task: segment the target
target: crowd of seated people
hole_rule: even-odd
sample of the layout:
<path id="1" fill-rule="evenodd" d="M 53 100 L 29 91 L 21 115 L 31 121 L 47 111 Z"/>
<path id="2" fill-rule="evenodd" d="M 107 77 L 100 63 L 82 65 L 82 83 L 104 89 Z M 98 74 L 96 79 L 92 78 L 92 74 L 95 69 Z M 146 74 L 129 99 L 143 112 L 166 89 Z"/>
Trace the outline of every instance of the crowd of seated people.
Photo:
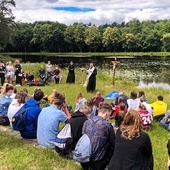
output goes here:
<path id="1" fill-rule="evenodd" d="M 120 93 L 114 104 L 109 103 L 105 101 L 101 94 L 101 91 L 97 91 L 96 96 L 92 96 L 88 99 L 84 98 L 82 93 L 78 94 L 75 100 L 75 104 L 76 106 L 72 114 L 71 113 L 64 93 L 58 93 L 56 89 L 53 89 L 52 93 L 46 97 L 41 89 L 36 89 L 33 95 L 29 95 L 27 89 L 22 90 L 14 93 L 15 89 L 13 85 L 4 83 L 0 96 L 0 115 L 5 115 L 9 120 L 10 124 L 12 128 L 12 118 L 22 106 L 28 109 L 25 119 L 25 126 L 23 130 L 20 130 L 20 134 L 23 138 L 30 139 L 37 139 L 38 144 L 43 148 L 50 148 L 54 149 L 59 153 L 61 152 L 55 146 L 55 141 L 56 137 L 61 130 L 60 123 L 69 124 L 71 125 L 72 140 L 72 144 L 70 147 L 70 155 L 74 150 L 77 143 L 83 134 L 86 133 L 91 140 L 92 150 L 90 162 L 81 162 L 82 169 L 95 169 L 104 170 L 107 165 L 109 169 L 142 169 L 143 167 L 153 169 L 153 162 L 152 147 L 149 135 L 145 132 L 143 130 L 151 128 L 155 117 L 157 121 L 157 116 L 161 116 L 160 124 L 166 129 L 170 131 L 170 111 L 167 111 L 167 104 L 163 102 L 163 97 L 159 95 L 156 102 L 149 104 L 144 92 L 140 92 L 138 97 L 136 92 L 132 91 L 129 99 L 124 93 Z M 40 106 L 41 102 L 45 99 L 48 101 L 46 107 L 42 108 Z M 111 124 L 109 120 L 111 113 L 115 120 L 115 124 Z"/>

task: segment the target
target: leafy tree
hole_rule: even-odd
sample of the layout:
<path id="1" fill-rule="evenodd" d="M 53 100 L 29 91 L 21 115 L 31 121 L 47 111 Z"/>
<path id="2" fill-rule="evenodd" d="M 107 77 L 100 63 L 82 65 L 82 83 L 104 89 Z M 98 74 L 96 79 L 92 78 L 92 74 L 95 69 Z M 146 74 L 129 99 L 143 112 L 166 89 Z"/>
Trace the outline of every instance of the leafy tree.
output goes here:
<path id="1" fill-rule="evenodd" d="M 75 41 L 77 45 L 79 48 L 80 52 L 82 52 L 82 50 L 85 45 L 85 26 L 82 24 L 78 24 L 75 29 L 74 34 Z"/>
<path id="2" fill-rule="evenodd" d="M 100 44 L 101 42 L 101 35 L 98 29 L 98 27 L 94 26 L 90 26 L 92 27 L 88 27 L 85 32 L 85 41 L 86 45 L 88 45 L 90 49 L 91 52 L 91 49 L 94 49 L 95 53 L 97 48 Z"/>
<path id="3" fill-rule="evenodd" d="M 166 33 L 168 34 L 164 34 L 162 39 L 161 39 L 163 43 L 163 49 L 164 51 L 168 51 L 169 53 L 170 49 L 170 33 Z"/>
<path id="4" fill-rule="evenodd" d="M 14 0 L 1 0 L 0 3 L 0 31 L 1 29 L 0 34 L 0 50 L 4 49 L 7 45 L 7 43 L 12 43 L 12 38 L 13 38 L 12 36 L 15 23 L 14 20 L 15 19 L 12 13 L 12 11 L 10 7 L 15 7 L 15 3 Z"/>
<path id="5" fill-rule="evenodd" d="M 142 28 L 142 25 L 138 19 L 134 19 L 130 21 L 125 25 L 130 28 L 132 34 L 133 33 L 135 35 L 140 32 L 141 32 Z"/>
<path id="6" fill-rule="evenodd" d="M 37 51 L 41 51 L 42 49 L 42 38 L 41 38 L 43 34 L 42 34 L 41 30 L 41 26 L 42 24 L 37 22 L 35 24 L 34 22 L 33 33 L 33 37 L 30 43 L 34 46 L 35 46 L 36 50 Z"/>
<path id="7" fill-rule="evenodd" d="M 102 42 L 105 48 L 106 47 L 111 53 L 111 51 L 113 47 L 113 29 L 111 27 L 107 27 L 104 32 L 103 34 L 103 38 Z"/>
<path id="8" fill-rule="evenodd" d="M 30 43 L 33 37 L 33 28 L 32 24 L 26 23 L 17 23 L 15 34 L 15 39 L 14 43 L 15 47 L 19 50 L 17 51 L 23 52 L 21 51 L 27 52 L 28 49 L 31 49 L 31 45 Z"/>
<path id="9" fill-rule="evenodd" d="M 52 37 L 53 35 L 51 32 L 51 24 L 46 23 L 42 25 L 41 25 L 40 29 L 41 35 L 41 40 L 40 38 L 42 45 L 42 47 L 44 51 L 49 51 L 50 39 L 51 35 Z"/>
<path id="10" fill-rule="evenodd" d="M 66 29 L 64 33 L 64 38 L 65 42 L 67 42 L 69 46 L 69 48 L 73 53 L 73 47 L 75 43 L 74 32 L 74 27 L 71 25 L 69 25 Z"/>
<path id="11" fill-rule="evenodd" d="M 115 52 L 116 47 L 120 42 L 120 34 L 119 30 L 115 27 L 113 28 L 109 27 L 108 26 L 103 34 L 103 39 L 102 41 L 104 46 L 108 48 L 106 49 L 109 49 L 110 52 L 113 48 Z"/>
<path id="12" fill-rule="evenodd" d="M 64 33 L 66 29 L 66 25 L 65 24 L 61 24 L 57 22 L 53 22 L 55 23 L 52 23 L 51 28 L 50 37 L 49 37 L 51 45 L 51 50 L 55 52 L 57 51 L 59 52 L 64 51 L 64 43 L 65 45 L 64 37 Z"/>
<path id="13" fill-rule="evenodd" d="M 124 44 L 123 42 L 123 47 L 125 50 L 126 51 L 132 51 L 134 49 L 136 40 L 135 41 L 135 37 L 132 33 L 128 33 L 124 35 L 123 40 Z"/>

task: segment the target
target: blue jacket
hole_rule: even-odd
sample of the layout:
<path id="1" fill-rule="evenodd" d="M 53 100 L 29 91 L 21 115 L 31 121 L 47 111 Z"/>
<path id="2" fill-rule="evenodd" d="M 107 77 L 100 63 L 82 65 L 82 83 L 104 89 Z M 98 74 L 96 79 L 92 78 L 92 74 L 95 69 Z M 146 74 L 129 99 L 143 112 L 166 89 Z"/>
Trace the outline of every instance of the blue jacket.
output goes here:
<path id="1" fill-rule="evenodd" d="M 7 115 L 8 109 L 9 106 L 12 101 L 12 97 L 11 99 L 10 96 L 9 96 L 5 94 L 5 95 L 0 98 L 0 114 Z"/>
<path id="2" fill-rule="evenodd" d="M 33 99 L 29 99 L 25 104 L 25 107 L 28 108 L 28 109 L 25 122 L 25 126 L 24 130 L 20 131 L 22 137 L 27 138 L 36 138 L 37 129 L 37 125 L 38 117 L 41 111 L 41 108 L 39 107 L 39 103 Z"/>

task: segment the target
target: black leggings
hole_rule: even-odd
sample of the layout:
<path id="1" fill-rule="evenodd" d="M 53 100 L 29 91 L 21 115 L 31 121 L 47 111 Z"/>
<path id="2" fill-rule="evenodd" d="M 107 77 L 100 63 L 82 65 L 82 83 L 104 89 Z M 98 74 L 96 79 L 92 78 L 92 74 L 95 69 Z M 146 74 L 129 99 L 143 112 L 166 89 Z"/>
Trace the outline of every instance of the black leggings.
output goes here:
<path id="1" fill-rule="evenodd" d="M 1 85 L 2 87 L 5 81 L 5 76 L 0 76 L 1 80 Z"/>

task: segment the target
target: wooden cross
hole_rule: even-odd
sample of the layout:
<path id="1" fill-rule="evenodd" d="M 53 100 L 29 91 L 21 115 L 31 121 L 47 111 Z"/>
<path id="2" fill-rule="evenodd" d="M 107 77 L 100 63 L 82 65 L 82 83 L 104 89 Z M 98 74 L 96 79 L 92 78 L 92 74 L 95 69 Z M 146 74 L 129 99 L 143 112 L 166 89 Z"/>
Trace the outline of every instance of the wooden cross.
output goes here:
<path id="1" fill-rule="evenodd" d="M 117 57 L 116 56 L 114 61 L 111 61 L 113 65 L 113 78 L 112 83 L 113 87 L 115 84 L 115 80 L 116 66 L 117 64 L 121 62 L 117 61 Z"/>
<path id="2" fill-rule="evenodd" d="M 81 68 L 82 74 L 82 86 L 84 83 L 84 72 L 86 69 L 85 68 Z"/>

